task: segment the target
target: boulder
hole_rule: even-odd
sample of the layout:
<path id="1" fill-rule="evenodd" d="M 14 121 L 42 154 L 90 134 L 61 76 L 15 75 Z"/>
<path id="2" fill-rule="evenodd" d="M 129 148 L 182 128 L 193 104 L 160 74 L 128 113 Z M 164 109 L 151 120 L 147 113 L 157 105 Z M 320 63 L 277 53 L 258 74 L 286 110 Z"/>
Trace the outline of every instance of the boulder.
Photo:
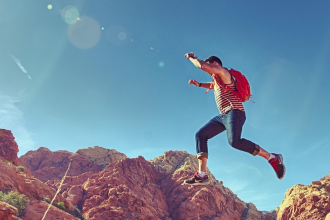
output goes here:
<path id="1" fill-rule="evenodd" d="M 316 220 L 329 218 L 330 208 L 330 177 L 328 176 L 317 181 L 312 181 L 311 185 L 306 185 L 298 184 L 287 190 L 285 194 L 285 198 L 282 203 L 278 209 L 278 219 L 288 219 L 311 220 Z"/>
<path id="2" fill-rule="evenodd" d="M 21 220 L 21 218 L 15 216 L 17 213 L 18 215 L 18 209 L 7 203 L 3 202 L 0 201 L 0 219 L 3 220 Z"/>
<path id="3" fill-rule="evenodd" d="M 76 153 L 80 155 L 83 155 L 86 159 L 94 164 L 96 164 L 102 168 L 100 169 L 103 169 L 108 165 L 116 161 L 122 160 L 127 158 L 128 157 L 124 154 L 119 152 L 113 149 L 107 149 L 102 147 L 96 146 L 92 147 L 88 147 L 87 149 L 79 149 Z"/>
<path id="4" fill-rule="evenodd" d="M 17 156 L 18 151 L 19 153 L 19 149 L 14 137 L 11 131 L 10 130 L 0 129 L 0 158 L 1 158 L 5 161 L 7 161 L 14 165 L 15 166 L 21 166 L 24 164 L 23 163 Z"/>
<path id="5" fill-rule="evenodd" d="M 27 220 L 33 220 L 42 219 L 49 205 L 49 204 L 44 201 L 36 200 L 32 200 L 25 210 L 25 214 L 22 217 L 22 219 Z M 75 217 L 68 213 L 54 206 L 51 206 L 45 217 L 46 220 L 79 220 L 81 219 Z"/>

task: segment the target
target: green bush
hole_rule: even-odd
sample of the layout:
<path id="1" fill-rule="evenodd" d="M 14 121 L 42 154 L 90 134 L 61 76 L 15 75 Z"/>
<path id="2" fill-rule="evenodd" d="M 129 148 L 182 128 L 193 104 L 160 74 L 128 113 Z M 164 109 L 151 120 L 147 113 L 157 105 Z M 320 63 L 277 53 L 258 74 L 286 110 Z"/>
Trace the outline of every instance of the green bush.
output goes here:
<path id="1" fill-rule="evenodd" d="M 76 217 L 82 220 L 89 220 L 87 219 L 86 219 L 82 216 L 81 211 L 77 208 L 74 209 L 74 211 L 71 211 L 67 210 L 63 202 L 59 202 L 52 205 L 56 206 L 55 207 L 59 208 L 72 215 L 75 217 Z M 41 199 L 49 204 L 51 203 L 51 201 L 48 197 L 44 197 Z"/>
<path id="2" fill-rule="evenodd" d="M 16 168 L 22 172 L 26 171 L 25 170 L 25 167 L 23 166 L 17 166 Z"/>
<path id="3" fill-rule="evenodd" d="M 49 204 L 51 203 L 51 200 L 47 197 L 43 197 L 43 199 L 41 199 Z"/>
<path id="4" fill-rule="evenodd" d="M 0 201 L 2 201 L 7 203 L 17 208 L 18 210 L 18 216 L 24 215 L 23 214 L 27 204 L 29 203 L 29 199 L 23 194 L 18 194 L 20 193 L 11 191 L 7 193 L 0 191 Z"/>
<path id="5" fill-rule="evenodd" d="M 12 163 L 6 160 L 4 161 L 7 165 L 12 166 L 13 166 Z"/>
<path id="6" fill-rule="evenodd" d="M 57 204 L 58 208 L 63 209 L 61 210 L 66 210 L 66 208 L 63 202 L 58 202 Z"/>

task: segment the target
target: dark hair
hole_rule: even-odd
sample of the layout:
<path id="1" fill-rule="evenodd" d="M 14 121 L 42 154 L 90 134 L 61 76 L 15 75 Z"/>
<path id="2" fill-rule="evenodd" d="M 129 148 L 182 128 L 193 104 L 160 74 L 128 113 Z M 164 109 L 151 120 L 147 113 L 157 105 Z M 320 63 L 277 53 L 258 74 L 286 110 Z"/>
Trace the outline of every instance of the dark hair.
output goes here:
<path id="1" fill-rule="evenodd" d="M 208 57 L 206 60 L 205 58 L 205 62 L 208 62 L 213 63 L 214 61 L 218 62 L 222 67 L 222 62 L 218 57 L 214 56 L 212 56 Z"/>

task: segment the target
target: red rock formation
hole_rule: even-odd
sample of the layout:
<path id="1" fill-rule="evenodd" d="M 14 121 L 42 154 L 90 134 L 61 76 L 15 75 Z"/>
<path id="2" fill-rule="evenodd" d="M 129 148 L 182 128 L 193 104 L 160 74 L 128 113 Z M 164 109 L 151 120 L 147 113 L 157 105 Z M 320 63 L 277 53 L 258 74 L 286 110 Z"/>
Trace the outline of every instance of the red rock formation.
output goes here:
<path id="1" fill-rule="evenodd" d="M 38 200 L 34 200 L 27 206 L 25 210 L 25 213 L 22 217 L 22 219 L 27 220 L 33 220 L 42 219 L 47 209 L 49 204 L 43 201 Z M 81 219 L 77 218 L 62 210 L 53 206 L 52 205 L 46 215 L 45 219 L 48 220 L 79 220 Z"/>
<path id="2" fill-rule="evenodd" d="M 40 165 L 45 158 L 47 156 L 52 153 L 49 149 L 42 147 L 41 147 L 36 151 L 29 151 L 24 155 L 20 157 L 21 161 L 25 164 L 24 165 L 32 171 L 38 170 L 40 166 Z"/>
<path id="3" fill-rule="evenodd" d="M 157 183 L 159 179 L 159 174 L 155 172 L 151 164 L 147 162 L 144 158 L 139 157 L 135 159 L 128 159 L 114 163 L 106 167 L 102 172 L 92 175 L 83 185 L 85 192 L 82 209 L 85 217 L 89 219 L 98 219 L 102 220 L 109 219 L 170 219 L 166 199 Z"/>
<path id="4" fill-rule="evenodd" d="M 0 149 L 1 153 L 0 162 L 0 191 L 6 192 L 11 191 L 18 192 L 27 196 L 30 201 L 30 203 L 25 210 L 25 214 L 22 219 L 42 219 L 40 218 L 35 218 L 35 212 L 44 213 L 47 208 L 34 205 L 41 203 L 41 198 L 47 197 L 52 199 L 55 195 L 56 191 L 31 175 L 26 168 L 24 172 L 17 169 L 16 166 L 24 164 L 17 158 L 18 147 L 10 131 L 0 129 Z M 0 219 L 3 220 L 7 219 L 10 220 L 21 219 L 14 216 L 12 216 L 18 213 L 17 209 L 4 202 L 0 202 Z M 57 216 L 67 216 L 60 219 L 75 219 L 71 214 L 60 214 L 64 211 L 53 207 L 48 219 L 58 219 Z M 55 204 L 62 201 L 68 210 L 73 211 L 74 209 L 71 203 L 64 199 L 62 195 L 58 195 L 55 200 Z"/>
<path id="5" fill-rule="evenodd" d="M 56 191 L 45 184 L 38 179 L 35 178 L 31 175 L 21 172 L 14 167 L 5 163 L 1 158 L 0 160 L 0 191 L 16 191 L 21 194 L 25 194 L 30 200 L 40 200 L 44 197 L 53 198 Z M 71 210 L 73 210 L 72 204 L 68 202 L 60 195 L 54 200 L 57 202 L 64 202 L 66 207 L 67 207 Z"/>
<path id="6" fill-rule="evenodd" d="M 97 146 L 92 147 L 94 148 L 89 147 L 86 149 L 80 149 L 76 152 L 77 154 L 85 156 L 86 159 L 94 164 L 98 165 L 103 169 L 108 165 L 116 161 L 123 160 L 121 159 L 125 159 L 128 157 L 124 154 L 116 151 L 117 150 L 112 149 L 108 149 Z"/>
<path id="7" fill-rule="evenodd" d="M 106 166 L 112 162 L 115 161 L 126 158 L 125 154 L 118 153 L 117 151 L 103 148 L 99 147 L 88 148 L 86 149 L 78 150 L 77 153 L 73 153 L 66 151 L 60 151 L 52 152 L 46 148 L 42 147 L 35 151 L 30 151 L 20 157 L 23 162 L 25 166 L 29 168 L 34 176 L 44 182 L 48 180 L 52 180 L 61 179 L 66 171 L 71 160 L 71 166 L 67 176 L 76 176 L 86 172 L 99 172 Z"/>
<path id="8" fill-rule="evenodd" d="M 86 182 L 89 177 L 93 175 L 93 172 L 88 172 L 74 177 L 66 177 L 62 185 L 60 193 L 61 193 L 63 197 L 67 199 L 67 201 L 71 202 L 73 206 L 81 207 L 81 203 L 83 198 L 84 189 L 82 185 Z M 45 183 L 55 190 L 57 190 L 59 186 L 61 181 L 59 180 L 50 180 Z"/>
<path id="9" fill-rule="evenodd" d="M 7 203 L 3 202 L 0 201 L 0 219 L 3 220 L 20 220 L 22 219 L 15 216 L 18 212 L 18 209 L 12 206 Z"/>
<path id="10" fill-rule="evenodd" d="M 0 190 L 9 189 L 25 193 L 31 200 L 23 219 L 40 219 L 48 204 L 39 200 L 45 196 L 52 199 L 70 162 L 72 163 L 72 169 L 62 185 L 60 193 L 56 201 L 64 201 L 66 205 L 70 207 L 77 206 L 88 220 L 127 219 L 147 219 L 178 220 L 201 219 L 228 220 L 242 219 L 247 220 L 286 220 L 323 219 L 330 220 L 330 175 L 318 181 L 313 181 L 310 186 L 297 185 L 288 190 L 285 195 L 285 199 L 277 210 L 278 215 L 274 212 L 266 213 L 258 211 L 252 203 L 246 203 L 242 201 L 229 189 L 223 186 L 222 182 L 215 179 L 209 171 L 210 185 L 204 186 L 192 186 L 182 185 L 183 180 L 193 173 L 197 163 L 196 157 L 185 152 L 179 151 L 169 151 L 151 161 L 147 161 L 142 157 L 129 159 L 124 155 L 116 151 L 97 147 L 79 150 L 75 153 L 60 151 L 52 152 L 45 148 L 40 148 L 36 151 L 31 151 L 21 157 L 26 166 L 39 178 L 46 181 L 46 185 L 32 176 L 18 171 L 16 168 L 5 163 L 0 158 Z M 75 219 L 75 218 L 53 207 L 47 219 Z M 0 147 L 4 151 L 3 155 L 14 164 L 19 163 L 13 154 Z M 0 132 L 0 137 L 6 137 L 1 146 L 8 146 L 10 135 L 6 132 Z M 8 208 L 0 209 L 0 215 L 15 212 Z M 16 154 L 18 149 L 11 147 Z M 10 146 L 14 146 L 11 141 Z"/>
<path id="11" fill-rule="evenodd" d="M 173 219 L 196 219 L 196 217 L 203 219 L 215 219 L 232 220 L 245 218 L 249 218 L 249 206 L 238 198 L 232 191 L 225 187 L 221 181 L 216 180 L 209 170 L 210 185 L 206 186 L 192 186 L 182 185 L 183 180 L 190 176 L 198 166 L 198 162 L 196 157 L 185 152 L 175 151 L 168 151 L 163 155 L 151 161 L 155 168 L 163 174 L 160 181 L 160 185 L 166 197 L 169 210 Z M 258 213 L 261 220 L 261 213 L 256 210 L 255 206 L 251 207 Z"/>
<path id="12" fill-rule="evenodd" d="M 85 172 L 92 171 L 96 172 L 101 170 L 100 167 L 87 161 L 84 156 L 83 156 L 66 151 L 60 151 L 52 152 L 45 148 L 41 147 L 36 151 L 29 151 L 24 155 L 19 158 L 24 162 L 25 166 L 29 168 L 34 176 L 44 182 L 48 181 L 46 180 L 62 179 L 69 165 L 70 161 L 72 161 L 69 171 L 67 175 L 70 176 L 75 176 Z"/>
<path id="13" fill-rule="evenodd" d="M 23 165 L 22 161 L 18 159 L 17 154 L 19 151 L 18 146 L 12 133 L 10 130 L 0 129 L 0 156 L 2 159 L 7 161 L 11 163 L 16 166 L 20 166 Z"/>
<path id="14" fill-rule="evenodd" d="M 247 204 L 242 201 L 211 174 L 210 177 L 211 184 L 208 186 L 190 186 L 182 185 L 183 179 L 187 178 L 194 171 L 194 167 L 197 167 L 197 161 L 196 157 L 185 152 L 175 151 L 170 151 L 152 161 L 147 161 L 142 157 L 118 161 L 107 166 L 103 171 L 94 174 L 90 176 L 86 173 L 76 177 L 68 177 L 64 182 L 61 193 L 68 200 L 82 209 L 85 217 L 91 220 L 124 219 L 171 219 L 176 220 L 185 219 L 220 219 L 224 220 L 245 219 L 257 219 L 272 220 L 271 215 L 265 215 L 257 210 L 253 204 Z M 49 181 L 46 183 L 55 189 L 59 184 L 59 180 Z"/>
<path id="15" fill-rule="evenodd" d="M 330 175 L 318 181 L 313 181 L 310 185 L 306 185 L 299 184 L 294 186 L 288 190 L 285 194 L 285 198 L 280 206 L 277 211 L 278 215 L 277 219 L 280 220 L 290 219 L 309 220 L 319 220 L 327 218 L 330 218 Z"/>
<path id="16" fill-rule="evenodd" d="M 15 166 L 20 165 L 24 165 L 17 157 L 18 147 L 11 132 L 11 131 L 0 129 L 0 150 L 2 153 L 2 158 L 0 158 L 0 191 L 16 191 L 22 194 L 24 194 L 30 199 L 41 199 L 45 196 L 51 198 L 55 195 L 55 191 L 28 173 L 19 171 Z M 66 205 L 72 209 L 72 205 L 67 202 L 61 195 L 55 200 L 59 202 L 62 201 L 66 203 Z M 6 162 L 9 161 L 10 163 Z"/>

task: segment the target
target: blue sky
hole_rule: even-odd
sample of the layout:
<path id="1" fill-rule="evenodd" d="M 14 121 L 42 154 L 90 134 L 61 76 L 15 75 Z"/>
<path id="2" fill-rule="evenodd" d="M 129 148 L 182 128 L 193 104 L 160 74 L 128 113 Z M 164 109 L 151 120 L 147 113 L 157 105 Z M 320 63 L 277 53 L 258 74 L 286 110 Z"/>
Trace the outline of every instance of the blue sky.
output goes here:
<path id="1" fill-rule="evenodd" d="M 269 151 L 282 154 L 287 168 L 286 176 L 279 182 L 269 164 L 263 159 L 235 150 L 228 145 L 225 133 L 209 141 L 209 157 L 208 166 L 212 173 L 244 201 L 254 203 L 259 210 L 272 210 L 279 206 L 287 189 L 296 184 L 309 184 L 329 173 L 330 138 L 328 126 L 330 121 L 327 111 L 329 107 L 328 89 L 330 61 L 330 3 L 326 1 L 226 1 L 157 1 L 153 0 L 135 1 L 63 1 L 42 1 L 4 0 L 0 4 L 0 127 L 12 130 L 20 149 L 19 155 L 43 146 L 53 151 L 66 150 L 73 152 L 81 148 L 100 146 L 123 152 L 129 157 L 143 156 L 148 160 L 161 155 L 167 150 L 184 150 L 195 155 L 195 132 L 218 113 L 212 91 L 205 95 L 205 90 L 187 85 L 190 78 L 204 83 L 211 80 L 209 75 L 196 68 L 183 57 L 186 52 L 194 52 L 200 58 L 204 59 L 211 55 L 219 56 L 226 67 L 238 69 L 247 77 L 250 83 L 254 102 L 244 103 L 247 117 L 242 136 L 255 142 Z"/>

